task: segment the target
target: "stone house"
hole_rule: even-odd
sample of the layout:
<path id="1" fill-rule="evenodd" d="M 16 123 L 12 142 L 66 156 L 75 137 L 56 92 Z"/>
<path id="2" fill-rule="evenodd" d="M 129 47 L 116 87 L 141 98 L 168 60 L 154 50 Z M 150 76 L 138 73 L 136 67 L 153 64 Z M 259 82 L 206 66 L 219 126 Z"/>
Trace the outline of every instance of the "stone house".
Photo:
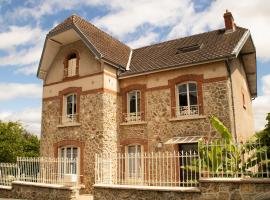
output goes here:
<path id="1" fill-rule="evenodd" d="M 209 116 L 215 115 L 228 127 L 233 134 L 236 141 L 244 140 L 254 132 L 251 100 L 257 96 L 256 73 L 256 51 L 249 30 L 235 25 L 232 14 L 227 11 L 224 15 L 225 27 L 221 29 L 163 42 L 156 44 L 134 49 L 119 41 L 78 16 L 73 15 L 47 33 L 37 75 L 43 82 L 41 152 L 41 156 L 79 158 L 79 165 L 76 173 L 80 174 L 80 181 L 87 192 L 92 191 L 92 186 L 94 182 L 94 162 L 96 153 L 105 152 L 117 152 L 138 153 L 156 151 L 167 151 L 193 148 L 200 137 L 210 138 L 216 135 L 209 122 Z"/>

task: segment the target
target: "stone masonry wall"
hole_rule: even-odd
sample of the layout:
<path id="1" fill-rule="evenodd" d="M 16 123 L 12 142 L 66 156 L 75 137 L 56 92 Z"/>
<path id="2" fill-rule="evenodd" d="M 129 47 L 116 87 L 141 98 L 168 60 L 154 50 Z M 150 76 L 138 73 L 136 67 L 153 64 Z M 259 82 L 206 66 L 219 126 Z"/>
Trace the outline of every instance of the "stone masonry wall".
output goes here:
<path id="1" fill-rule="evenodd" d="M 157 200 L 169 199 L 176 200 L 270 200 L 270 184 L 269 180 L 260 182 L 254 181 L 215 181 L 208 181 L 210 180 L 201 182 L 200 193 L 195 188 L 193 192 L 191 190 L 179 189 L 179 191 L 174 191 L 167 188 L 166 191 L 158 189 L 148 190 L 143 188 L 131 189 L 132 188 L 127 189 L 113 188 L 95 187 L 94 192 L 94 199 L 97 200 L 135 200 L 139 199 L 150 200 L 154 199 Z"/>
<path id="2" fill-rule="evenodd" d="M 163 142 L 165 142 L 171 138 L 177 136 L 201 135 L 208 137 L 212 137 L 216 135 L 216 133 L 212 127 L 209 120 L 209 116 L 213 115 L 217 116 L 230 130 L 232 127 L 232 119 L 230 105 L 230 89 L 228 80 L 225 80 L 216 82 L 203 83 L 202 87 L 203 103 L 203 111 L 204 109 L 203 117 L 183 120 L 172 120 L 171 113 L 171 95 L 169 89 L 151 90 L 146 92 L 146 124 L 130 125 L 120 125 L 120 129 L 119 140 L 121 141 L 133 138 L 142 138 L 148 140 L 148 151 L 156 151 L 156 144 L 159 139 Z M 171 145 L 164 145 L 162 150 L 175 150 Z"/>
<path id="3" fill-rule="evenodd" d="M 51 186 L 32 183 L 27 184 L 16 181 L 12 183 L 12 187 L 8 189 L 6 188 L 0 188 L 0 198 L 10 198 L 19 199 L 38 200 L 56 200 L 54 199 L 61 200 L 73 200 L 77 199 L 78 195 L 78 191 L 74 188 L 60 187 L 53 187 Z"/>
<path id="4" fill-rule="evenodd" d="M 55 99 L 43 101 L 42 124 L 41 149 L 41 155 L 50 157 L 55 156 L 55 149 L 53 148 L 56 143 L 63 141 L 78 141 L 84 145 L 83 152 L 79 153 L 84 156 L 81 159 L 81 165 L 83 165 L 83 172 L 80 173 L 83 175 L 83 183 L 85 186 L 85 192 L 91 192 L 94 181 L 94 168 L 95 154 L 103 151 L 110 152 L 116 152 L 116 131 L 117 127 L 116 120 L 116 100 L 117 96 L 112 94 L 107 94 L 100 92 L 100 93 L 80 95 L 80 126 L 58 127 L 59 123 L 58 117 L 60 114 L 60 99 Z"/>

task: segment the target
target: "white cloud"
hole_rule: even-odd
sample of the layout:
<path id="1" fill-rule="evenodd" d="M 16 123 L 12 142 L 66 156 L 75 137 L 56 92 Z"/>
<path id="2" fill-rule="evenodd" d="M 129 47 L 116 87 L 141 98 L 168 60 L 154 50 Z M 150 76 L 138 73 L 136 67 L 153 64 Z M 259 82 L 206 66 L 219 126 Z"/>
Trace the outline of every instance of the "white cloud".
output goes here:
<path id="1" fill-rule="evenodd" d="M 270 40 L 266 39 L 265 34 L 270 34 L 270 26 L 268 25 L 270 20 L 270 1 L 265 0 L 247 1 L 223 0 L 219 0 L 217 1 L 213 1 L 210 7 L 202 12 L 196 13 L 192 13 L 188 14 L 186 18 L 182 18 L 172 29 L 169 35 L 169 38 L 181 36 L 183 35 L 180 33 L 187 33 L 192 34 L 204 31 L 208 29 L 212 30 L 217 28 L 224 27 L 223 17 L 222 16 L 226 9 L 229 9 L 233 14 L 236 24 L 242 27 L 250 29 L 257 51 L 257 56 L 266 61 L 266 60 L 270 60 L 269 45 L 270 47 Z"/>
<path id="2" fill-rule="evenodd" d="M 157 41 L 159 37 L 159 34 L 154 32 L 151 32 L 145 35 L 140 36 L 139 38 L 128 43 L 129 46 L 133 48 L 136 48 L 141 47 L 146 45 L 151 44 Z"/>
<path id="3" fill-rule="evenodd" d="M 42 88 L 40 85 L 36 84 L 32 84 L 14 83 L 0 83 L 0 101 L 7 100 L 9 100 L 17 98 L 41 98 L 42 94 Z"/>
<path id="4" fill-rule="evenodd" d="M 41 127 L 40 123 L 41 121 L 41 108 L 26 108 L 26 109 L 19 111 L 16 112 L 12 111 L 1 111 L 0 114 L 0 120 L 5 121 L 20 121 L 26 129 L 27 130 L 31 133 L 35 134 L 39 136 L 40 135 Z"/>
<path id="5" fill-rule="evenodd" d="M 35 75 L 37 72 L 38 65 L 37 63 L 33 63 L 33 64 L 26 66 L 20 68 L 15 71 L 16 74 L 33 75 Z"/>
<path id="6" fill-rule="evenodd" d="M 255 130 L 258 131 L 263 129 L 266 123 L 266 119 L 265 119 L 268 112 L 269 114 L 270 110 L 270 74 L 262 77 L 262 88 L 263 94 L 257 97 L 253 102 L 253 106 L 255 123 Z"/>
<path id="7" fill-rule="evenodd" d="M 33 28 L 29 26 L 10 26 L 8 30 L 5 32 L 0 33 L 0 49 L 4 50 L 13 48 L 14 47 L 25 44 L 31 44 L 35 43 L 42 33 L 41 29 L 37 27 L 35 28 Z"/>
<path id="8" fill-rule="evenodd" d="M 143 25 L 149 25 L 155 27 L 160 27 L 171 26 L 178 22 L 186 13 L 193 9 L 192 4 L 190 0 L 166 0 L 168 1 L 160 0 L 135 0 L 137 1 L 129 0 L 124 1 L 118 0 L 114 0 L 110 1 L 107 1 L 105 5 L 110 9 L 108 14 L 102 17 L 98 17 L 94 19 L 94 23 L 101 27 L 103 27 L 113 34 L 119 37 L 124 37 L 126 34 L 135 32 L 139 28 Z"/>

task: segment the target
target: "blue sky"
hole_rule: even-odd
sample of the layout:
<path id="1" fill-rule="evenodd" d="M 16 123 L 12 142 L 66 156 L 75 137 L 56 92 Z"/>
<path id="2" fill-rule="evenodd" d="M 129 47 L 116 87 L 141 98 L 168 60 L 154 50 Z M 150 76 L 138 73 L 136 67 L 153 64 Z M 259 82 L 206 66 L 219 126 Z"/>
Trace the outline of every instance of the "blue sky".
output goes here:
<path id="1" fill-rule="evenodd" d="M 74 13 L 90 21 L 97 26 L 134 48 L 166 40 L 224 27 L 223 14 L 227 8 L 232 12 L 237 25 L 250 29 L 257 50 L 258 96 L 253 102 L 256 131 L 264 127 L 266 113 L 270 111 L 270 41 L 269 37 L 270 31 L 269 20 L 270 1 L 264 0 L 240 0 L 236 1 L 232 0 L 138 0 L 68 0 L 64 1 L 54 0 L 0 0 L 0 119 L 5 121 L 12 120 L 20 120 L 28 130 L 36 134 L 40 133 L 41 100 L 42 92 L 42 81 L 36 78 L 36 72 L 46 34 L 50 29 Z"/>

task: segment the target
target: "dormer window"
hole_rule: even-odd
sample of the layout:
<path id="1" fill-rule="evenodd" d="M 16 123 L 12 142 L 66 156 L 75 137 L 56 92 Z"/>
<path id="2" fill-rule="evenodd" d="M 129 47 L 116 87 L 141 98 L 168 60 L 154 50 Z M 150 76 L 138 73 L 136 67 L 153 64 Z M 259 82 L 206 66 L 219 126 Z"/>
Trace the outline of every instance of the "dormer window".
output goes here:
<path id="1" fill-rule="evenodd" d="M 194 44 L 192 45 L 186 46 L 178 48 L 176 54 L 185 53 L 195 51 L 201 48 L 202 46 L 202 44 Z"/>
<path id="2" fill-rule="evenodd" d="M 67 75 L 68 77 L 75 76 L 76 74 L 76 66 L 77 58 L 75 53 L 74 53 L 70 55 L 68 61 Z"/>
<path id="3" fill-rule="evenodd" d="M 68 54 L 64 62 L 64 75 L 65 79 L 67 77 L 73 77 L 77 75 L 78 75 L 79 63 L 79 57 L 77 52 L 73 52 L 69 54 Z"/>

